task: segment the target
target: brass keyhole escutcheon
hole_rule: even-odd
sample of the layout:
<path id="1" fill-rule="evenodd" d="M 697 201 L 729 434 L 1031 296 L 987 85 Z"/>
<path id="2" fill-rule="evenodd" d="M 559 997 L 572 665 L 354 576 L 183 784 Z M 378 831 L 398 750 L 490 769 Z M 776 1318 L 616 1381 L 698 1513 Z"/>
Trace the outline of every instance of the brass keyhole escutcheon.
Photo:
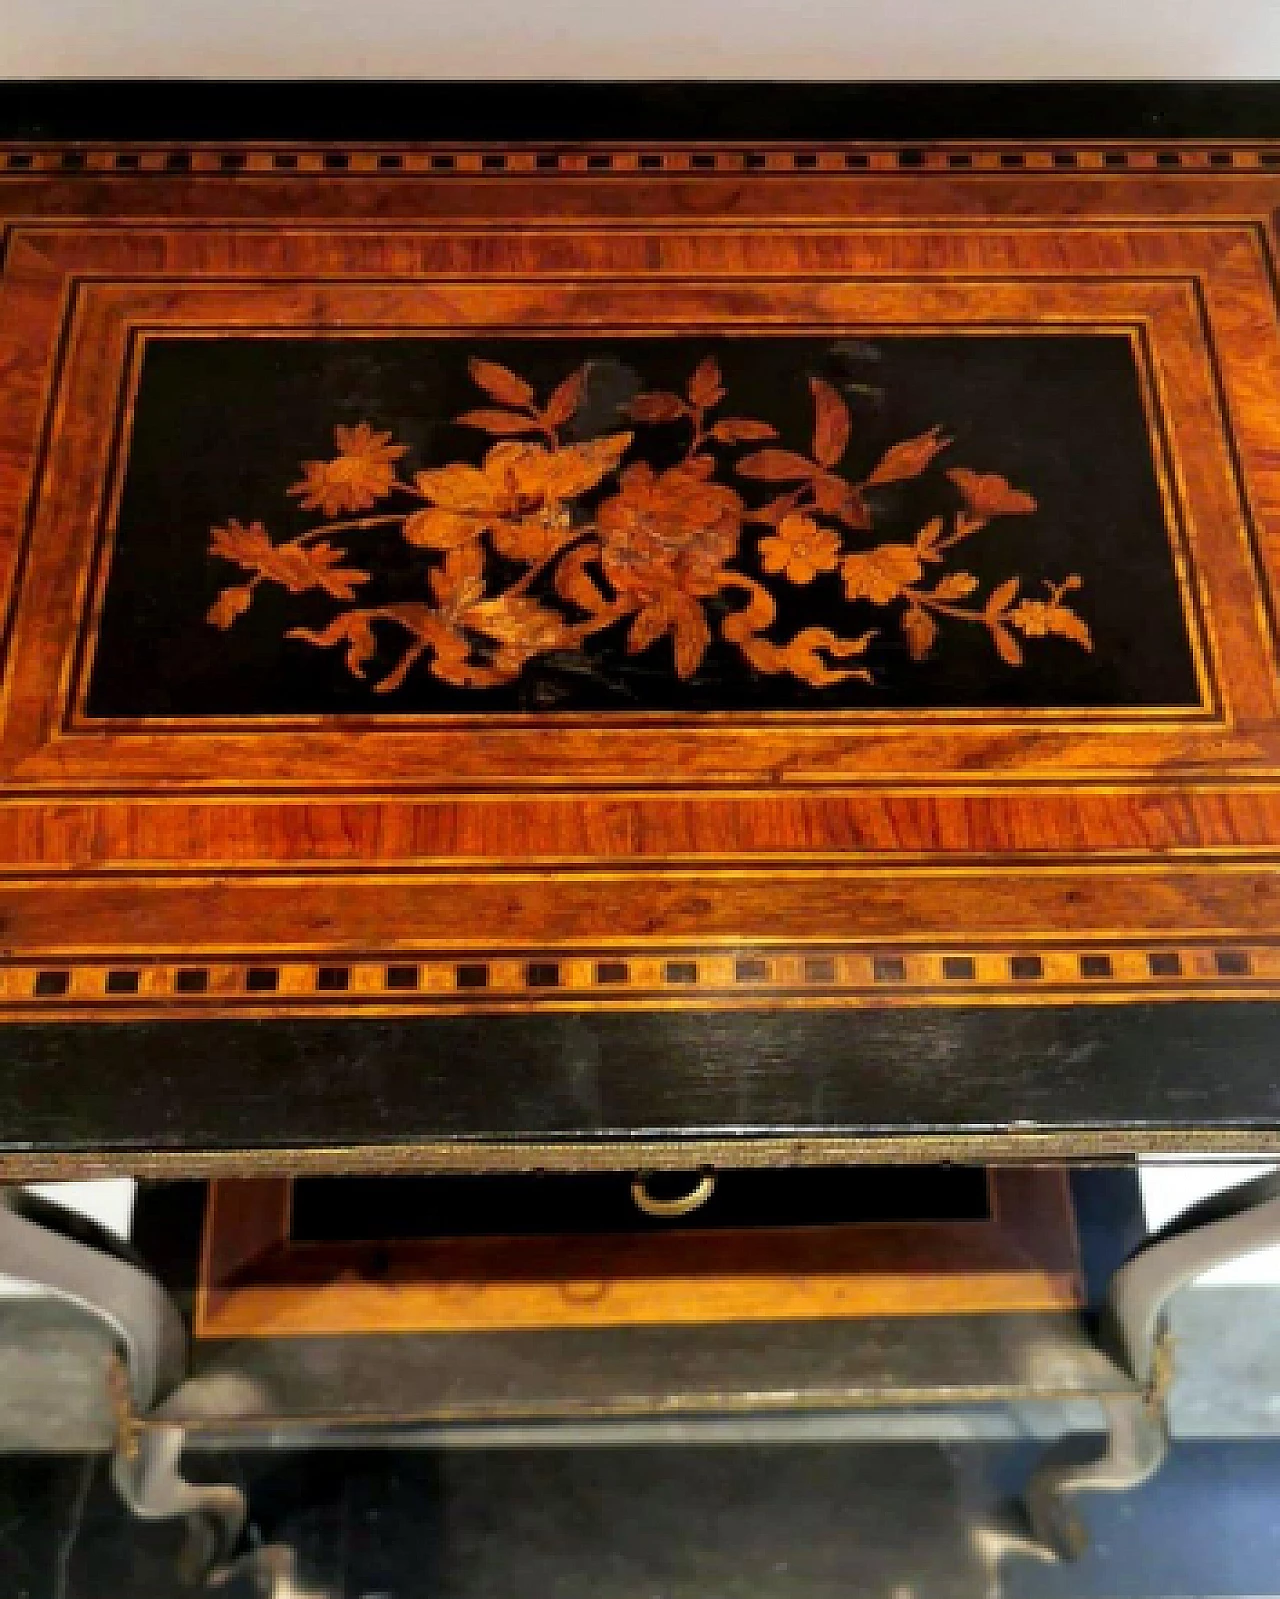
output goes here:
<path id="1" fill-rule="evenodd" d="M 657 1218 L 666 1219 L 681 1217 L 692 1213 L 702 1207 L 712 1195 L 716 1185 L 715 1174 L 707 1173 L 702 1175 L 688 1193 L 668 1198 L 659 1198 L 649 1192 L 647 1175 L 638 1176 L 631 1184 L 631 1196 L 638 1209 L 646 1215 Z"/>

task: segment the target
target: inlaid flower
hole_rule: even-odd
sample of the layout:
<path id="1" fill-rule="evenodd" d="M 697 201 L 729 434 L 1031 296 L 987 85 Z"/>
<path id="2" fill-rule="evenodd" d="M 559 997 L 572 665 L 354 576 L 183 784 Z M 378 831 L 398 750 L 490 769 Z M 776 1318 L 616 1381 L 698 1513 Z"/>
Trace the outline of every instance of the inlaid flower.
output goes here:
<path id="1" fill-rule="evenodd" d="M 212 529 L 209 553 L 254 575 L 250 582 L 222 590 L 205 617 L 211 624 L 225 631 L 250 607 L 256 585 L 265 580 L 278 583 L 293 595 L 317 588 L 338 600 L 354 601 L 356 587 L 370 580 L 368 571 L 343 565 L 347 553 L 322 539 L 313 542 L 307 533 L 281 544 L 273 544 L 261 521 L 245 525 L 232 518 L 226 525 Z"/>
<path id="2" fill-rule="evenodd" d="M 490 448 L 479 467 L 459 462 L 416 473 L 413 484 L 429 505 L 407 517 L 403 533 L 409 543 L 437 550 L 455 549 L 491 531 L 498 552 L 514 560 L 539 561 L 565 541 L 573 524 L 568 502 L 596 487 L 618 463 L 631 440 L 631 433 L 620 433 L 574 445 L 552 448 L 539 443 L 504 441 Z"/>
<path id="3" fill-rule="evenodd" d="M 620 474 L 618 492 L 598 506 L 595 526 L 601 542 L 601 568 L 617 593 L 637 606 L 627 641 L 628 652 L 637 654 L 670 633 L 677 675 L 686 679 L 698 669 L 712 636 L 699 600 L 717 593 L 725 582 L 724 565 L 737 553 L 744 505 L 735 491 L 708 479 L 711 463 L 708 457 L 697 457 L 659 472 L 644 462 L 631 465 Z"/>
<path id="4" fill-rule="evenodd" d="M 597 673 L 620 643 L 629 656 L 663 646 L 678 679 L 695 677 L 715 640 L 717 675 L 736 658 L 756 677 L 784 674 L 819 691 L 873 677 L 861 660 L 881 628 L 858 630 L 860 614 L 834 626 L 798 615 L 798 598 L 779 606 L 782 584 L 804 588 L 837 569 L 849 603 L 892 608 L 908 658 L 924 662 L 956 625 L 986 630 L 997 660 L 1014 669 L 1023 664 L 1024 642 L 1054 638 L 1091 650 L 1091 628 L 1065 598 L 1082 586 L 1077 574 L 1023 599 L 1021 575 L 984 583 L 951 553 L 997 517 L 1031 514 L 1038 502 L 998 473 L 955 467 L 946 472 L 952 491 L 937 508 L 934 462 L 951 441 L 938 425 L 889 446 L 861 476 L 850 464 L 862 455 L 848 398 L 830 380 L 809 375 L 814 420 L 806 449 L 761 417 L 716 414 L 732 388 L 716 355 L 704 355 L 682 389 L 645 390 L 614 406 L 636 429 L 582 439 L 594 367 L 587 361 L 545 389 L 489 356 L 471 356 L 467 370 L 487 402 L 452 419 L 489 437 L 479 459 L 449 459 L 402 477 L 398 464 L 408 449 L 368 422 L 335 428 L 336 455 L 303 465 L 303 478 L 288 491 L 326 521 L 276 544 L 261 523 L 229 521 L 212 530 L 210 553 L 244 574 L 214 598 L 206 621 L 224 631 L 243 616 L 264 584 L 347 607 L 287 635 L 318 648 L 344 647 L 347 671 L 363 678 L 390 647 L 399 657 L 371 686 L 391 695 L 420 667 L 454 688 L 484 690 L 514 683 L 538 657 L 556 673 Z M 909 543 L 900 530 L 917 497 L 874 492 L 920 479 L 934 509 Z M 403 539 L 422 555 L 387 559 L 386 539 Z M 361 566 L 344 549 L 357 534 Z M 362 515 L 394 492 L 391 509 Z M 591 415 L 610 412 L 598 390 Z M 869 533 L 883 542 L 849 551 Z"/>
<path id="5" fill-rule="evenodd" d="M 719 590 L 721 569 L 737 552 L 744 506 L 736 491 L 708 479 L 703 459 L 657 471 L 646 463 L 634 463 L 620 473 L 618 492 L 601 503 L 595 517 L 602 548 L 601 565 L 614 589 L 627 593 L 656 593 L 664 589 L 704 597 Z"/>
<path id="6" fill-rule="evenodd" d="M 1029 638 L 1055 636 L 1068 639 L 1089 652 L 1093 649 L 1092 633 L 1086 622 L 1063 602 L 1063 596 L 1081 588 L 1081 579 L 1074 574 L 1058 584 L 1046 583 L 1047 597 L 1043 599 L 1023 599 L 1007 613 L 1007 621 Z"/>
<path id="7" fill-rule="evenodd" d="M 392 490 L 396 475 L 396 464 L 407 451 L 408 446 L 393 444 L 391 431 L 378 431 L 363 422 L 354 427 L 339 425 L 335 428 L 336 456 L 328 460 L 309 460 L 302 464 L 303 478 L 287 490 L 289 494 L 298 497 L 304 510 L 319 510 L 328 517 L 367 510 Z"/>
<path id="8" fill-rule="evenodd" d="M 877 604 L 887 604 L 896 598 L 903 589 L 919 580 L 924 570 L 915 548 L 907 544 L 885 544 L 864 552 L 846 555 L 839 565 L 849 600 L 865 599 Z"/>
<path id="9" fill-rule="evenodd" d="M 763 538 L 759 545 L 762 569 L 767 573 L 780 574 L 796 585 L 805 585 L 813 581 L 818 574 L 833 571 L 836 567 L 840 549 L 840 537 L 835 533 L 804 514 L 792 513 L 782 519 L 775 534 Z"/>

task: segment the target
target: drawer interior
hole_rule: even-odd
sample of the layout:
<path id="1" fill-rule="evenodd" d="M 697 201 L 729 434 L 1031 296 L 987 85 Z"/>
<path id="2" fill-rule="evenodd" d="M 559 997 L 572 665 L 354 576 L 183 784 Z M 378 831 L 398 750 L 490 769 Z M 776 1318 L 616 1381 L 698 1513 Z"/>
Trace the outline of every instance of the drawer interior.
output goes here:
<path id="1" fill-rule="evenodd" d="M 895 1168 L 748 1170 L 646 1176 L 637 1201 L 636 1178 L 615 1174 L 216 1181 L 210 1186 L 195 1327 L 201 1337 L 301 1334 L 505 1331 L 829 1318 L 1075 1308 L 1081 1301 L 1078 1253 L 1065 1171 L 1053 1168 Z M 705 1192 L 705 1200 L 681 1215 L 660 1213 Z"/>

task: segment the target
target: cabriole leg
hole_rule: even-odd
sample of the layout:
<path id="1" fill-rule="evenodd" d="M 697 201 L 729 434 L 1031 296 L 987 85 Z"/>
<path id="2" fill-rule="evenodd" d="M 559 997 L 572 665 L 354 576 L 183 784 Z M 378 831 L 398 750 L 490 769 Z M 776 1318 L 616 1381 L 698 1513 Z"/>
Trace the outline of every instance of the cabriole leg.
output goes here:
<path id="1" fill-rule="evenodd" d="M 1153 1406 L 1145 1395 L 1137 1394 L 1103 1402 L 1108 1428 L 1103 1447 L 1090 1458 L 1068 1464 L 1048 1457 L 1034 1472 L 1025 1496 L 1025 1507 L 1033 1537 L 1058 1559 L 1078 1559 L 1089 1546 L 1089 1533 L 1068 1497 L 1082 1491 L 1121 1491 L 1141 1485 L 1159 1469 L 1168 1450 L 1168 1436 L 1161 1405 Z"/>
<path id="2" fill-rule="evenodd" d="M 1024 1504 L 1036 1538 L 1061 1558 L 1077 1558 L 1087 1546 L 1088 1534 L 1066 1497 L 1079 1491 L 1121 1491 L 1144 1482 L 1157 1471 L 1169 1447 L 1164 1401 L 1173 1377 L 1172 1349 L 1166 1333 L 1166 1310 L 1175 1293 L 1205 1272 L 1254 1249 L 1280 1242 L 1280 1172 L 1241 1185 L 1190 1209 L 1138 1249 L 1112 1278 L 1103 1317 L 1102 1338 L 1135 1384 L 1134 1394 L 1105 1402 L 1109 1432 L 1105 1448 L 1092 1460 L 1071 1467 L 1048 1459 L 1034 1474 Z"/>
<path id="3" fill-rule="evenodd" d="M 137 1421 L 180 1384 L 186 1372 L 187 1338 L 181 1315 L 165 1288 L 128 1255 L 125 1247 L 80 1218 L 17 1188 L 0 1189 L 0 1275 L 73 1305 L 108 1328 L 119 1355 L 112 1368 L 113 1398 L 119 1420 L 117 1447 L 112 1462 L 112 1479 L 126 1506 L 141 1519 L 185 1518 L 190 1532 L 182 1569 L 188 1582 L 221 1585 L 245 1564 L 227 1564 L 245 1528 L 246 1506 L 242 1492 L 231 1485 L 193 1485 L 180 1476 L 183 1431 L 176 1427 L 140 1425 Z M 249 1568 L 262 1591 L 282 1599 L 294 1592 L 289 1551 L 265 1548 L 249 1557 Z"/>

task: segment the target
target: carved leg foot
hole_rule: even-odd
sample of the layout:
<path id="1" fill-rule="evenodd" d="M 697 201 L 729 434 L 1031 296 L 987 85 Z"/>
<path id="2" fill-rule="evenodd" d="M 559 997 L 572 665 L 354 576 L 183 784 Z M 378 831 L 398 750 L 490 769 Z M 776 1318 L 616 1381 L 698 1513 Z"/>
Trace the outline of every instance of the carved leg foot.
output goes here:
<path id="1" fill-rule="evenodd" d="M 1143 1483 L 1160 1467 L 1169 1445 L 1163 1402 L 1173 1377 L 1172 1352 L 1165 1330 L 1165 1311 L 1174 1294 L 1212 1267 L 1280 1239 L 1280 1171 L 1238 1186 L 1193 1208 L 1145 1243 L 1115 1274 L 1110 1284 L 1103 1322 L 1103 1339 L 1135 1385 L 1134 1395 L 1105 1401 L 1110 1433 L 1105 1450 L 1093 1460 L 1076 1466 L 1046 1461 L 1035 1473 L 1023 1503 L 1037 1539 L 1061 1558 L 1077 1558 L 1087 1546 L 1087 1533 L 1065 1497 L 1079 1490 L 1119 1491 Z"/>
<path id="2" fill-rule="evenodd" d="M 244 1525 L 243 1497 L 233 1488 L 199 1488 L 183 1481 L 177 1472 L 183 1437 L 178 1429 L 143 1430 L 135 1422 L 180 1383 L 186 1370 L 186 1332 L 180 1313 L 164 1287 L 134 1258 L 126 1245 L 60 1207 L 16 1188 L 0 1189 L 0 1273 L 75 1306 L 108 1329 L 118 1354 L 108 1374 L 118 1421 L 113 1476 L 118 1491 L 134 1513 L 145 1518 L 188 1515 L 194 1529 L 183 1566 L 190 1579 L 224 1561 Z"/>
<path id="3" fill-rule="evenodd" d="M 179 1577 L 187 1586 L 220 1589 L 235 1582 L 242 1592 L 251 1588 L 266 1599 L 330 1599 L 325 1592 L 299 1586 L 294 1550 L 283 1544 L 246 1544 L 248 1502 L 244 1491 L 230 1484 L 198 1484 L 185 1479 L 180 1466 L 186 1437 L 181 1426 L 151 1425 L 136 1429 L 112 1459 L 112 1477 L 118 1493 L 133 1515 L 148 1521 L 182 1518 L 186 1521 L 186 1542 L 178 1560 Z"/>
<path id="4" fill-rule="evenodd" d="M 180 1559 L 180 1574 L 190 1586 L 204 1579 L 214 1584 L 222 1580 L 246 1525 L 247 1506 L 244 1494 L 234 1486 L 193 1484 L 181 1475 L 180 1465 L 185 1439 L 180 1427 L 149 1427 L 137 1430 L 117 1451 L 112 1463 L 112 1482 L 132 1514 L 146 1521 L 183 1517 L 187 1523 L 187 1542 Z"/>
<path id="5" fill-rule="evenodd" d="M 1078 1492 L 1100 1491 L 1119 1492 L 1140 1485 L 1157 1472 L 1168 1450 L 1168 1436 L 1162 1412 L 1142 1395 L 1104 1401 L 1108 1430 L 1104 1446 L 1092 1458 L 1066 1463 L 1051 1456 L 1036 1469 L 1026 1492 L 1024 1506 L 1034 1540 L 1059 1559 L 1074 1560 L 1082 1556 L 1090 1543 L 1088 1531 L 1069 1499 Z"/>
<path id="6" fill-rule="evenodd" d="M 132 1513 L 145 1521 L 185 1517 L 189 1535 L 181 1560 L 182 1577 L 189 1585 L 219 1587 L 232 1580 L 250 1580 L 267 1599 L 324 1599 L 297 1586 L 293 1551 L 279 1545 L 258 1547 L 233 1559 L 246 1525 L 246 1496 L 235 1486 L 193 1484 L 179 1470 L 185 1435 L 180 1427 L 138 1423 L 183 1380 L 186 1369 L 186 1332 L 180 1313 L 164 1287 L 146 1271 L 126 1245 L 60 1207 L 16 1188 L 0 1188 L 0 1274 L 74 1305 L 107 1328 L 119 1355 L 111 1370 L 112 1397 L 118 1418 L 117 1447 L 111 1467 L 117 1491 Z"/>

